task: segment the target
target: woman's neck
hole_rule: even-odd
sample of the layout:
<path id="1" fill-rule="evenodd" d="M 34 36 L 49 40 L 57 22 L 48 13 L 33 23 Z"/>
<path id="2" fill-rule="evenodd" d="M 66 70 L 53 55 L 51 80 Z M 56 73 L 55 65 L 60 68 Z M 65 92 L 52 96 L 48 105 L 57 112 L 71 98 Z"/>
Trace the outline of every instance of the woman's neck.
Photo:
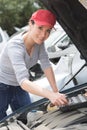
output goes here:
<path id="1" fill-rule="evenodd" d="M 23 34 L 24 43 L 27 51 L 30 56 L 32 52 L 35 44 L 31 37 L 30 38 L 29 32 L 27 32 Z"/>

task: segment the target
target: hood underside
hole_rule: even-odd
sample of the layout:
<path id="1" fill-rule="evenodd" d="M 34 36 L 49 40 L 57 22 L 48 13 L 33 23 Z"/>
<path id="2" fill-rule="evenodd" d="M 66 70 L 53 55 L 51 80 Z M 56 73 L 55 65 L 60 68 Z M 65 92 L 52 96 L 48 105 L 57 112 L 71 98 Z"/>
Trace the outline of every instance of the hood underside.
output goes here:
<path id="1" fill-rule="evenodd" d="M 85 0 L 40 0 L 45 6 L 45 7 L 51 11 L 56 15 L 58 23 L 60 24 L 69 36 L 73 42 L 80 52 L 82 57 L 87 61 L 87 1 Z"/>

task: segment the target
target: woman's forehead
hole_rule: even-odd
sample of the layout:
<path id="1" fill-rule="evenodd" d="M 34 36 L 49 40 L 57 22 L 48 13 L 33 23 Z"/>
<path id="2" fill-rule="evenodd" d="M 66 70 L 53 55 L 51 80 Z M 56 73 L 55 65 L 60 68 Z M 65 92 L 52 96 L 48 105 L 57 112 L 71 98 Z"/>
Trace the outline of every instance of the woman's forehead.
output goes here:
<path id="1" fill-rule="evenodd" d="M 47 29 L 50 29 L 51 31 L 52 27 L 45 25 L 38 25 L 35 23 L 36 26 L 39 27 Z"/>

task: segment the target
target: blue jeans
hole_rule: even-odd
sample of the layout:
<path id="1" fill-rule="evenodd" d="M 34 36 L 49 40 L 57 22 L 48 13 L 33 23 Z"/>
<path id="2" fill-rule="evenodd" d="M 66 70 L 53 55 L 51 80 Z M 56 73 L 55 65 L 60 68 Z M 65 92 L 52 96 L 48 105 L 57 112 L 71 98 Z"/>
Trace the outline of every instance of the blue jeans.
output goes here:
<path id="1" fill-rule="evenodd" d="M 29 94 L 25 91 L 19 86 L 14 86 L 8 85 L 1 83 L 0 84 L 0 120 L 1 120 L 6 116 L 7 116 L 6 112 L 8 108 L 8 105 L 10 105 L 13 111 L 14 111 L 22 107 L 30 104 L 31 102 Z"/>

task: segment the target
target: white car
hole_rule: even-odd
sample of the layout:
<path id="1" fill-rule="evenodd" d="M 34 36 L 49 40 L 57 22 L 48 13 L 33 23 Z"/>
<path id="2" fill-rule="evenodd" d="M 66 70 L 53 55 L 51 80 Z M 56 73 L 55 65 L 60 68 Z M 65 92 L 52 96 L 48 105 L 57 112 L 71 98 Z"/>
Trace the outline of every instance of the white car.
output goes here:
<path id="1" fill-rule="evenodd" d="M 5 45 L 9 38 L 9 36 L 5 30 L 3 30 L 0 26 L 0 54 L 1 52 L 3 49 L 3 48 Z"/>

